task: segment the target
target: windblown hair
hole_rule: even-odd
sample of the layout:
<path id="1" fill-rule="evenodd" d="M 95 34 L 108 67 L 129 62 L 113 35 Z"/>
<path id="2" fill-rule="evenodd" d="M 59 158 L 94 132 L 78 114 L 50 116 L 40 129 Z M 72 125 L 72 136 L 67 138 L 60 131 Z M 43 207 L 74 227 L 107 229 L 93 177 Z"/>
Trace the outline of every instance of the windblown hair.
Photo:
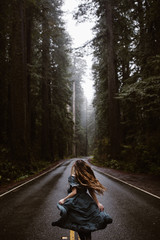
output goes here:
<path id="1" fill-rule="evenodd" d="M 94 174 L 94 173 L 91 168 L 85 161 L 81 160 L 77 160 L 72 167 L 71 172 L 72 175 L 73 173 L 80 184 L 86 187 L 90 190 L 95 192 L 99 194 L 103 194 L 103 193 L 106 189 L 97 179 Z"/>

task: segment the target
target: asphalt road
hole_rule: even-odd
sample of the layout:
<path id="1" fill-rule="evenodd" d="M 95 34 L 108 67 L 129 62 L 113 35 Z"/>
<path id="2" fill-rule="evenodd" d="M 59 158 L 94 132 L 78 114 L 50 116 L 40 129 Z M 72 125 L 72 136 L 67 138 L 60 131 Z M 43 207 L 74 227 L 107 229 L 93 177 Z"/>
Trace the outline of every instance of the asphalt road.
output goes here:
<path id="1" fill-rule="evenodd" d="M 70 231 L 51 226 L 51 222 L 59 218 L 59 212 L 56 206 L 57 202 L 67 194 L 66 191 L 68 187 L 67 179 L 70 174 L 70 169 L 74 159 L 67 161 L 51 172 L 31 182 L 0 198 L 0 240 L 53 240 L 62 239 L 62 237 L 68 237 L 70 240 Z M 95 174 L 102 184 L 106 186 L 108 189 L 103 196 L 97 196 L 104 206 L 106 211 L 113 217 L 113 223 L 104 230 L 102 230 L 92 233 L 92 240 L 156 240 L 160 239 L 160 200 L 155 198 L 124 184 L 111 179 L 96 171 Z M 75 235 L 75 239 L 77 239 L 77 235 Z"/>

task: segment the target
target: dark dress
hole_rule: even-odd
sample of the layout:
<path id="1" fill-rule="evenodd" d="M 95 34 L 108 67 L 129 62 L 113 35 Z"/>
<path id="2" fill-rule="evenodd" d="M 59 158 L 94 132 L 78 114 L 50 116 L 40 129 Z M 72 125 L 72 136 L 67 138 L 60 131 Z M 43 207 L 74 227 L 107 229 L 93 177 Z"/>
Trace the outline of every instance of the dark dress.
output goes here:
<path id="1" fill-rule="evenodd" d="M 110 216 L 103 211 L 100 211 L 97 205 L 87 192 L 87 188 L 86 188 L 77 182 L 76 178 L 73 176 L 69 176 L 68 180 L 70 187 L 69 191 L 67 192 L 71 192 L 73 187 L 77 187 L 77 194 L 72 197 L 73 198 L 68 198 L 63 205 L 57 204 L 57 206 L 60 211 L 61 218 L 57 221 L 52 223 L 53 226 L 57 226 L 63 228 L 73 230 L 77 232 L 92 232 L 100 229 L 104 229 L 107 225 L 108 224 L 112 223 L 112 220 Z"/>

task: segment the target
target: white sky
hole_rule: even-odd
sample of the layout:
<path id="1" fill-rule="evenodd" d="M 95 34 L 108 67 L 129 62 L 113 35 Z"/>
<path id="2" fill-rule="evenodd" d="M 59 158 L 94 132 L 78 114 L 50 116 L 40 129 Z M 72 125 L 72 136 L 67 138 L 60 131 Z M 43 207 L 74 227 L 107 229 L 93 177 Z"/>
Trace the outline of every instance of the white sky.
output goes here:
<path id="1" fill-rule="evenodd" d="M 64 0 L 64 4 L 62 9 L 65 13 L 64 15 L 64 19 L 66 23 L 66 29 L 70 36 L 71 36 L 73 44 L 72 45 L 73 48 L 76 48 L 84 45 L 84 43 L 85 43 L 93 38 L 92 32 L 91 28 L 95 25 L 94 24 L 93 22 L 90 22 L 78 23 L 73 18 L 73 12 L 78 6 L 79 1 L 77 0 Z M 84 58 L 87 62 L 87 68 L 86 73 L 83 78 L 84 82 L 82 85 L 83 89 L 84 89 L 84 93 L 87 98 L 87 100 L 90 102 L 92 100 L 94 91 L 93 87 L 93 83 L 91 70 L 92 60 L 92 56 L 84 56 Z"/>

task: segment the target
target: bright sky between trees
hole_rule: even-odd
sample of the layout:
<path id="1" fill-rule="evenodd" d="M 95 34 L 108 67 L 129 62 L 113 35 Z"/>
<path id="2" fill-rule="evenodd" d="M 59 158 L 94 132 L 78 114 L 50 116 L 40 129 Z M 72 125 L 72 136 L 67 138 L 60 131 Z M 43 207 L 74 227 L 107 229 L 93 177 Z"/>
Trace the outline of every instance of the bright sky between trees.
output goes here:
<path id="1" fill-rule="evenodd" d="M 86 22 L 81 23 L 77 23 L 77 21 L 73 19 L 73 13 L 78 6 L 80 2 L 81 1 L 75 0 L 64 0 L 64 4 L 62 9 L 64 12 L 64 19 L 66 23 L 66 29 L 72 39 L 72 46 L 73 48 L 77 48 L 84 45 L 85 43 L 93 38 L 92 30 L 91 30 L 94 25 L 94 22 L 84 21 Z M 90 56 L 84 56 L 85 61 L 86 59 L 87 64 L 87 68 L 86 73 L 83 78 L 84 82 L 82 85 L 83 89 L 84 89 L 84 93 L 89 103 L 90 103 L 93 98 L 94 91 L 93 86 L 93 82 L 91 69 L 92 63 L 92 55 L 88 55 Z"/>

